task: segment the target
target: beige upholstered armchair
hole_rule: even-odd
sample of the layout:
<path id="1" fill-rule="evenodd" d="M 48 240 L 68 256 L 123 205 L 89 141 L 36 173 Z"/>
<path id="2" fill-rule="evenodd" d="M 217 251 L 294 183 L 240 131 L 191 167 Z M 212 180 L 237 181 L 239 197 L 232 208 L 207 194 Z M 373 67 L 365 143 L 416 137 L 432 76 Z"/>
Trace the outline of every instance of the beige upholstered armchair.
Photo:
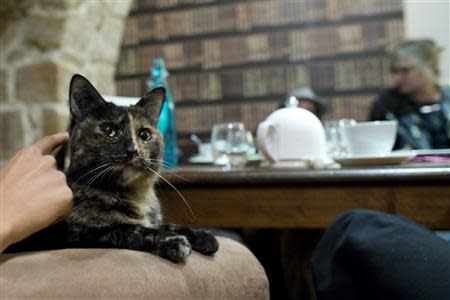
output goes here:
<path id="1" fill-rule="evenodd" d="M 269 299 L 269 284 L 264 270 L 258 261 L 246 247 L 233 240 L 219 237 L 220 249 L 212 258 L 193 252 L 185 264 L 176 264 L 149 253 L 118 249 L 69 249 L 0 255 L 0 299 L 173 299 Z"/>

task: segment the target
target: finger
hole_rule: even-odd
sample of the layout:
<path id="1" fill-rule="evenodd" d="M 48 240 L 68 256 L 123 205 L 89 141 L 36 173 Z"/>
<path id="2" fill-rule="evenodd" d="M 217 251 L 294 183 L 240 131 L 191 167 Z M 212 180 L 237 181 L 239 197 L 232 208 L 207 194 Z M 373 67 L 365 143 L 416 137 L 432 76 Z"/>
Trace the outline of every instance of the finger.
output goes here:
<path id="1" fill-rule="evenodd" d="M 56 149 L 59 146 L 65 144 L 68 140 L 68 133 L 66 132 L 62 132 L 64 133 L 59 133 L 49 136 L 44 137 L 37 141 L 34 145 L 43 155 L 47 155 L 52 153 L 52 151 Z"/>
<path id="2" fill-rule="evenodd" d="M 70 213 L 73 207 L 73 194 L 72 190 L 68 187 L 67 187 L 62 190 L 61 195 L 60 194 L 61 201 L 59 201 L 60 206 L 58 209 L 58 215 L 56 219 L 52 224 L 52 225 L 57 223 L 65 219 Z"/>

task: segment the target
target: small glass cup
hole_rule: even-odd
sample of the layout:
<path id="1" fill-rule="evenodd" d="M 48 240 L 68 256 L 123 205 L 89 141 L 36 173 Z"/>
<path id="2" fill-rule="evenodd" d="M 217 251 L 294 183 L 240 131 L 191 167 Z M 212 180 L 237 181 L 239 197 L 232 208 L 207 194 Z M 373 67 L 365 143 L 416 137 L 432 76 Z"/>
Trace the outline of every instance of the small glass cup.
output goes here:
<path id="1" fill-rule="evenodd" d="M 341 120 L 327 121 L 324 123 L 324 127 L 326 136 L 327 146 L 327 153 L 331 158 L 336 157 L 340 157 L 348 155 L 348 146 L 342 134 L 342 128 L 345 126 L 354 124 L 357 122 L 353 119 L 339 119 Z"/>
<path id="2" fill-rule="evenodd" d="M 211 135 L 211 141 L 214 164 L 230 168 L 242 167 L 246 165 L 247 161 L 247 153 L 252 145 L 243 123 L 237 122 L 233 122 L 231 123 L 214 124 Z"/>

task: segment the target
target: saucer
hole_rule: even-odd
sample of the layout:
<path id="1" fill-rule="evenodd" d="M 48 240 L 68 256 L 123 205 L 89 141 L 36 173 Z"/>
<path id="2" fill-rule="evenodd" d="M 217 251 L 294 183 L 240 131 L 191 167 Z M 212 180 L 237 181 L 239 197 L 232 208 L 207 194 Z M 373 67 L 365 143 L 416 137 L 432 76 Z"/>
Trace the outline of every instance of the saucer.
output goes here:
<path id="1" fill-rule="evenodd" d="M 355 155 L 339 157 L 334 157 L 333 159 L 342 166 L 359 166 L 390 165 L 394 165 L 403 163 L 407 161 L 416 156 L 416 153 L 412 152 L 406 152 L 398 153 L 393 152 L 383 155 Z"/>
<path id="2" fill-rule="evenodd" d="M 189 163 L 200 164 L 212 164 L 213 162 L 213 161 L 212 157 L 201 156 L 199 155 L 195 155 L 191 157 L 188 160 Z"/>
<path id="3" fill-rule="evenodd" d="M 195 155 L 188 158 L 188 162 L 194 164 L 213 164 L 213 158 L 211 157 L 202 156 L 198 155 Z M 250 155 L 248 156 L 247 165 L 252 165 L 259 164 L 261 161 L 261 157 L 260 159 L 259 155 Z"/>
<path id="4" fill-rule="evenodd" d="M 277 168 L 289 168 L 306 169 L 330 169 L 339 168 L 335 161 L 327 157 L 322 159 L 307 159 L 287 160 L 283 160 L 271 163 L 265 164 L 270 167 Z"/>
<path id="5" fill-rule="evenodd" d="M 450 149 L 424 149 L 422 150 L 396 150 L 392 153 L 413 153 L 419 156 L 422 155 L 426 156 L 431 155 L 431 156 L 436 155 L 449 155 L 450 157 Z"/>

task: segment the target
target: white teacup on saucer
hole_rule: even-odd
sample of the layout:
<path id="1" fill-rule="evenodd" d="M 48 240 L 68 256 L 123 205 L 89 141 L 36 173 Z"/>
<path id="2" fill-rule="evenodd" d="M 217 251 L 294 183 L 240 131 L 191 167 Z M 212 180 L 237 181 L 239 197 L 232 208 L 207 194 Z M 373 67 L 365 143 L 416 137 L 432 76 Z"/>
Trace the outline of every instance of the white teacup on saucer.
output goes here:
<path id="1" fill-rule="evenodd" d="M 395 142 L 397 129 L 397 121 L 374 121 L 370 122 L 359 122 L 347 125 L 342 128 L 342 134 L 344 141 L 348 149 L 348 156 L 382 156 L 390 154 L 393 148 Z"/>

